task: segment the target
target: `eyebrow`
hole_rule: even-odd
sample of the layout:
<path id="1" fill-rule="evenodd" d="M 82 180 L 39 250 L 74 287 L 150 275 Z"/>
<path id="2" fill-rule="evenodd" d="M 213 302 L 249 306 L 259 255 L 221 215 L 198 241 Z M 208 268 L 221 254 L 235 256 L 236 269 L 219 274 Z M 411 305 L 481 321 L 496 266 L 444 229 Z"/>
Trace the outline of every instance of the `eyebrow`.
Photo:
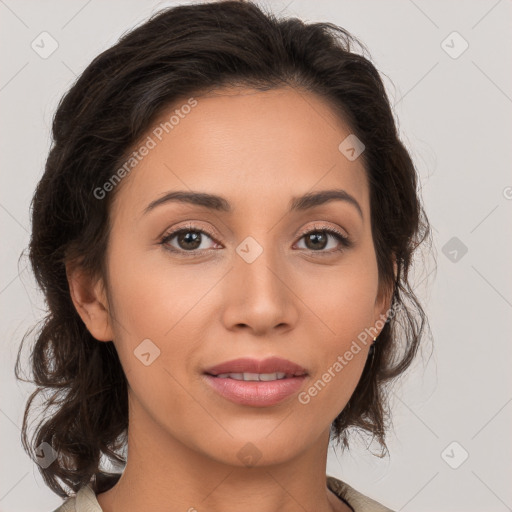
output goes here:
<path id="1" fill-rule="evenodd" d="M 233 210 L 229 202 L 223 197 L 216 195 L 207 193 L 191 191 L 172 191 L 153 201 L 146 207 L 143 213 L 144 215 L 158 206 L 171 202 L 175 202 L 188 203 L 221 212 L 232 213 Z M 303 195 L 298 197 L 293 197 L 289 205 L 289 212 L 304 211 L 327 203 L 336 200 L 345 202 L 354 206 L 357 210 L 361 218 L 363 218 L 363 214 L 361 206 L 355 198 L 343 189 L 332 189 L 309 193 Z"/>

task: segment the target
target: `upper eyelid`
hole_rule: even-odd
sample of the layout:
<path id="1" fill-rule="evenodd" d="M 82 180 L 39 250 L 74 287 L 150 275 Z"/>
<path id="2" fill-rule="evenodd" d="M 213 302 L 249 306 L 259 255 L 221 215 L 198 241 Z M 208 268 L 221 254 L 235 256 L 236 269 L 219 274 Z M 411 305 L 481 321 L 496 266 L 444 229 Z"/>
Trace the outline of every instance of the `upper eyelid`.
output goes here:
<path id="1" fill-rule="evenodd" d="M 348 239 L 349 237 L 348 233 L 345 232 L 346 230 L 338 228 L 334 228 L 333 226 L 323 225 L 319 225 L 315 224 L 314 226 L 306 228 L 307 229 L 302 230 L 299 232 L 299 236 L 303 236 L 308 233 L 310 232 L 319 231 L 332 231 L 343 236 Z"/>

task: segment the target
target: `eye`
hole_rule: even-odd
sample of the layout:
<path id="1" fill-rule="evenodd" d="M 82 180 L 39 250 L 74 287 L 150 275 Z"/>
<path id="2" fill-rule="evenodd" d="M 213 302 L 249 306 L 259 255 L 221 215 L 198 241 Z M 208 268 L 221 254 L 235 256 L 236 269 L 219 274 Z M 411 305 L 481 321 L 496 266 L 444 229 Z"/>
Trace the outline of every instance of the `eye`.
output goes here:
<path id="1" fill-rule="evenodd" d="M 187 256 L 191 256 L 196 255 L 198 251 L 207 251 L 212 249 L 212 247 L 202 247 L 204 241 L 204 237 L 214 240 L 214 235 L 200 228 L 190 225 L 167 234 L 160 240 L 160 244 L 164 246 L 167 250 Z M 327 227 L 316 227 L 312 230 L 306 231 L 300 235 L 300 240 L 305 239 L 306 246 L 306 250 L 313 252 L 332 254 L 334 252 L 341 251 L 352 246 L 351 240 L 345 235 L 333 228 Z M 334 249 L 328 250 L 324 250 L 328 245 L 329 238 L 337 240 L 339 247 L 334 244 Z M 176 238 L 177 247 L 170 242 Z"/>
<path id="2" fill-rule="evenodd" d="M 334 252 L 341 251 L 352 246 L 351 240 L 345 235 L 333 228 L 323 227 L 316 227 L 313 229 L 301 234 L 301 241 L 304 237 L 306 248 L 311 251 L 330 254 Z M 337 248 L 335 243 L 334 245 L 334 249 L 328 250 L 324 250 L 328 245 L 329 238 L 333 238 L 338 241 L 338 244 L 342 246 Z"/>
<path id="3" fill-rule="evenodd" d="M 202 229 L 197 228 L 192 225 L 190 225 L 184 228 L 181 228 L 165 235 L 160 242 L 167 249 L 173 252 L 177 252 L 183 254 L 188 252 L 191 253 L 198 250 L 209 250 L 209 248 L 203 246 L 203 238 L 205 237 L 212 239 L 213 235 Z M 178 248 L 169 243 L 175 238 Z"/>

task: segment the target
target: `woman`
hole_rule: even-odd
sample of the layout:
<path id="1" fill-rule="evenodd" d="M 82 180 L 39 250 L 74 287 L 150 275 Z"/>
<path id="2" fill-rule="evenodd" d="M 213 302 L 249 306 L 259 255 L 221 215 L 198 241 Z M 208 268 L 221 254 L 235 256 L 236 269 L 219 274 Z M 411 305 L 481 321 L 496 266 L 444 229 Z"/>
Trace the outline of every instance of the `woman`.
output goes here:
<path id="1" fill-rule="evenodd" d="M 49 487 L 67 501 L 57 511 L 134 511 L 231 510 L 384 511 L 391 510 L 325 472 L 329 440 L 347 449 L 350 428 L 371 434 L 385 450 L 387 420 L 386 387 L 411 364 L 423 334 L 425 315 L 407 280 L 413 253 L 431 232 L 419 199 L 415 166 L 398 137 L 389 102 L 377 70 L 366 58 L 350 50 L 357 41 L 345 30 L 328 23 L 306 24 L 297 19 L 278 19 L 249 2 L 228 1 L 168 8 L 129 33 L 92 62 L 61 101 L 53 123 L 54 142 L 32 202 L 31 264 L 50 308 L 33 350 L 32 368 L 37 389 L 26 406 L 22 439 Z M 48 410 L 30 442 L 27 437 L 27 421 L 32 399 L 44 391 Z M 122 473 L 107 472 L 104 462 L 120 463 Z"/>

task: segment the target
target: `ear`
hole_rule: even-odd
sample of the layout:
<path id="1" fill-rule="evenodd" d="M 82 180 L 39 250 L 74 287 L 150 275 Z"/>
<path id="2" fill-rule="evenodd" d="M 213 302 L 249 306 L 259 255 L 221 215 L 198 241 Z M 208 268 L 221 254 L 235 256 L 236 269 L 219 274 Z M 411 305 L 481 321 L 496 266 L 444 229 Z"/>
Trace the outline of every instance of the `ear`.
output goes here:
<path id="1" fill-rule="evenodd" d="M 72 300 L 77 311 L 92 336 L 99 341 L 113 341 L 113 334 L 109 320 L 109 309 L 104 284 L 102 279 L 92 279 L 84 270 L 77 266 L 66 265 L 66 272 Z"/>
<path id="2" fill-rule="evenodd" d="M 381 321 L 385 322 L 389 314 L 392 303 L 394 288 L 393 286 L 388 286 L 384 289 L 380 289 L 375 303 L 375 318 L 374 325 Z M 396 258 L 393 254 L 394 280 L 396 282 L 397 272 L 397 265 Z"/>

